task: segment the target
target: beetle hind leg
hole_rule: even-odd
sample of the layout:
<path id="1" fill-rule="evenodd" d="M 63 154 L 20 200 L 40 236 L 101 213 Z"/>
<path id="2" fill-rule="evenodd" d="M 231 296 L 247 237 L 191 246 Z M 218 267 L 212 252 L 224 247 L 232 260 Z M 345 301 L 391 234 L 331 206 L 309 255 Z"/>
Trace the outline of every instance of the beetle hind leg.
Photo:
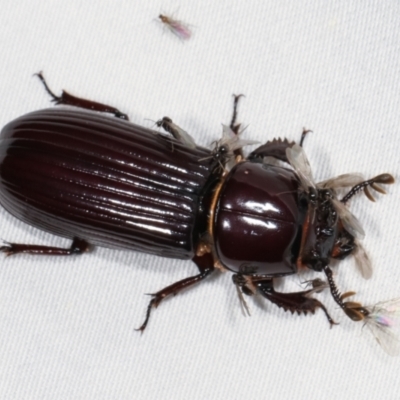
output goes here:
<path id="1" fill-rule="evenodd" d="M 309 290 L 299 292 L 285 293 L 275 291 L 272 278 L 267 278 L 261 280 L 253 279 L 253 283 L 257 291 L 264 297 L 273 303 L 282 308 L 286 311 L 290 311 L 291 313 L 304 314 L 310 313 L 314 314 L 317 308 L 321 308 L 325 314 L 331 327 L 336 323 L 328 312 L 325 306 L 320 301 L 310 296 L 314 293 L 320 291 L 325 287 L 320 285 Z"/>
<path id="2" fill-rule="evenodd" d="M 0 246 L 0 252 L 4 252 L 7 256 L 14 255 L 20 253 L 30 254 L 37 255 L 56 255 L 60 256 L 73 255 L 81 254 L 92 249 L 89 243 L 82 239 L 74 238 L 70 247 L 66 248 L 47 246 L 24 244 L 10 243 L 3 241 Z"/>
<path id="3" fill-rule="evenodd" d="M 52 101 L 57 105 L 68 105 L 80 108 L 96 111 L 114 114 L 115 117 L 125 120 L 129 121 L 129 117 L 114 107 L 104 104 L 81 98 L 74 96 L 63 90 L 60 96 L 55 95 L 51 90 L 48 85 L 41 71 L 40 72 L 33 75 L 37 76 L 41 80 L 47 93 L 52 97 Z"/>
<path id="4" fill-rule="evenodd" d="M 169 296 L 178 294 L 181 291 L 203 280 L 211 274 L 215 269 L 214 264 L 213 258 L 211 253 L 207 253 L 200 256 L 196 256 L 192 259 L 195 263 L 199 270 L 199 274 L 189 277 L 174 283 L 157 292 L 158 293 L 151 294 L 152 298 L 149 303 L 147 310 L 145 319 L 141 326 L 135 330 L 142 332 L 144 331 L 148 323 L 152 309 L 157 308 L 164 299 Z"/>

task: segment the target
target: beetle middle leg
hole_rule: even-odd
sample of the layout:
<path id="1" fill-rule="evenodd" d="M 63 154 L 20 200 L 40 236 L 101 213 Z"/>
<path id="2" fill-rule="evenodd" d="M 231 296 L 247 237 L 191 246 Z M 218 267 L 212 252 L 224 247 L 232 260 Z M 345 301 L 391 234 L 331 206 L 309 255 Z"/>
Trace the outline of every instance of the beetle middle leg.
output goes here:
<path id="1" fill-rule="evenodd" d="M 129 121 L 127 114 L 123 113 L 116 108 L 108 105 L 77 97 L 74 96 L 63 90 L 62 91 L 61 96 L 57 96 L 52 92 L 43 76 L 42 72 L 34 74 L 40 79 L 43 84 L 46 91 L 52 97 L 52 101 L 57 105 L 68 105 L 90 110 L 108 113 L 114 114 L 118 118 Z"/>
<path id="2" fill-rule="evenodd" d="M 181 291 L 203 280 L 211 274 L 215 270 L 213 257 L 211 253 L 207 253 L 200 256 L 195 256 L 192 260 L 197 266 L 199 270 L 199 274 L 186 278 L 172 284 L 157 292 L 150 295 L 153 297 L 149 303 L 146 314 L 145 320 L 141 326 L 137 330 L 143 332 L 145 329 L 148 323 L 152 309 L 157 307 L 166 297 L 177 294 Z"/>
<path id="3" fill-rule="evenodd" d="M 56 255 L 60 256 L 73 255 L 81 254 L 91 249 L 91 247 L 89 243 L 82 239 L 74 238 L 70 247 L 68 248 L 64 248 L 48 246 L 34 245 L 26 244 L 22 244 L 3 242 L 2 246 L 0 246 L 0 251 L 6 254 L 7 256 L 16 254 L 21 253 L 37 255 Z"/>
<path id="4" fill-rule="evenodd" d="M 230 125 L 230 129 L 237 135 L 239 134 L 239 132 L 241 124 L 236 123 L 237 119 L 237 111 L 239 100 L 242 96 L 243 97 L 245 96 L 242 94 L 238 95 L 233 95 L 234 99 L 233 109 L 233 113 Z"/>
<path id="5" fill-rule="evenodd" d="M 242 288 L 244 293 L 250 295 L 256 292 L 260 293 L 264 297 L 273 303 L 287 311 L 296 312 L 300 314 L 314 313 L 317 308 L 321 308 L 324 312 L 331 326 L 336 323 L 329 314 L 325 306 L 319 301 L 311 297 L 312 294 L 325 288 L 321 285 L 319 285 L 309 290 L 298 292 L 284 293 L 275 291 L 272 278 L 247 277 L 246 282 Z"/>
<path id="6" fill-rule="evenodd" d="M 236 135 L 240 135 L 240 131 L 241 123 L 237 123 L 237 113 L 238 105 L 240 98 L 245 96 L 243 94 L 235 95 L 234 93 L 233 97 L 234 97 L 233 109 L 232 120 L 231 118 L 230 128 Z M 242 148 L 241 148 L 234 150 L 234 152 L 233 152 L 235 156 L 239 156 L 243 158 L 244 156 Z"/>

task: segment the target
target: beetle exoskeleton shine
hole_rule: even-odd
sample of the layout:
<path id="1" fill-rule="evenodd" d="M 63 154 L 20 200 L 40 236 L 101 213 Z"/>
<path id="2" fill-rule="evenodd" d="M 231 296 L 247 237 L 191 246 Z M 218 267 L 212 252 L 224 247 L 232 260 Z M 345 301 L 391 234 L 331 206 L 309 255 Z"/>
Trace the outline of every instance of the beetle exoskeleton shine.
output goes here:
<path id="1" fill-rule="evenodd" d="M 322 309 L 331 325 L 335 323 L 325 307 L 313 294 L 329 287 L 335 301 L 350 319 L 367 323 L 389 355 L 399 351 L 398 342 L 391 330 L 393 316 L 400 309 L 400 300 L 395 300 L 370 307 L 346 299 L 355 292 L 340 293 L 335 284 L 330 266 L 331 260 L 354 255 L 364 276 L 369 277 L 372 272 L 368 258 L 360 243 L 364 231 L 347 206 L 348 199 L 362 191 L 372 200 L 371 189 L 384 193 L 379 184 L 390 184 L 395 181 L 390 174 L 381 174 L 366 181 L 358 174 L 347 174 L 319 183 L 314 182 L 308 160 L 302 147 L 305 131 L 299 144 L 279 139 L 269 141 L 244 157 L 241 147 L 255 142 L 240 139 L 240 125 L 235 123 L 239 96 L 235 96 L 233 119 L 229 127 L 224 126 L 223 138 L 216 142 L 213 150 L 197 147 L 189 134 L 166 117 L 157 122 L 171 137 L 130 123 L 127 115 L 110 106 L 78 98 L 63 91 L 61 96 L 55 96 L 39 72 L 39 77 L 55 103 L 73 107 L 48 109 L 29 113 L 7 124 L 0 134 L 0 203 L 9 212 L 26 223 L 72 240 L 72 247 L 66 249 L 4 242 L 1 250 L 9 255 L 20 253 L 59 255 L 81 254 L 93 245 L 142 251 L 160 256 L 193 260 L 199 270 L 198 274 L 179 281 L 152 295 L 145 320 L 139 330 L 146 328 L 151 312 L 163 299 L 199 282 L 217 269 L 230 270 L 242 304 L 247 309 L 243 294 L 251 296 L 257 293 L 279 306 L 294 313 L 314 313 L 317 308 Z M 326 282 L 316 278 L 307 290 L 294 293 L 277 292 L 274 288 L 274 278 L 294 274 L 305 267 L 325 274 Z M 271 157 L 284 162 L 285 166 L 270 164 L 265 157 Z M 343 198 L 339 199 L 336 191 L 341 188 L 351 188 Z M 111 112 L 116 118 L 104 115 Z"/>

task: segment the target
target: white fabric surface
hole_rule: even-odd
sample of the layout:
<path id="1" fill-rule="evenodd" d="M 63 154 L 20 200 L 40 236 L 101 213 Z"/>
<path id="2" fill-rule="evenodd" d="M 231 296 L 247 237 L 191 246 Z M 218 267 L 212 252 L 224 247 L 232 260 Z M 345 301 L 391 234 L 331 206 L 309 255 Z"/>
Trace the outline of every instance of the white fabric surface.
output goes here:
<path id="1" fill-rule="evenodd" d="M 0 17 L 0 121 L 2 126 L 22 114 L 50 106 L 49 97 L 32 74 L 42 70 L 55 93 L 63 88 L 74 94 L 110 104 L 128 112 L 133 122 L 151 127 L 151 121 L 166 115 L 192 134 L 200 145 L 208 145 L 222 134 L 221 123 L 230 122 L 233 92 L 247 95 L 240 105 L 239 119 L 248 127 L 244 137 L 263 141 L 279 135 L 297 141 L 304 126 L 313 130 L 304 144 L 317 181 L 348 172 L 362 172 L 368 177 L 387 171 L 399 178 L 400 130 L 400 3 L 396 1 L 251 1 L 233 2 L 229 0 L 155 1 L 99 0 L 95 2 L 32 0 L 28 2 L 2 1 Z M 383 353 L 367 331 L 343 316 L 327 292 L 319 296 L 340 324 L 330 329 L 322 311 L 308 317 L 289 315 L 266 301 L 249 301 L 253 316 L 243 318 L 230 274 L 215 277 L 162 305 L 154 313 L 144 336 L 133 330 L 142 322 L 149 294 L 196 271 L 190 262 L 167 260 L 143 254 L 96 249 L 93 254 L 70 258 L 18 256 L 0 259 L 0 399 L 359 399 L 400 399 L 399 382 L 400 358 L 390 358 Z M 399 245 L 400 241 L 399 183 L 374 204 L 361 195 L 351 206 L 367 233 L 364 243 L 375 265 L 373 279 L 364 282 L 349 259 L 335 269 L 340 289 L 358 291 L 357 299 L 369 304 L 400 295 Z M 9 241 L 40 244 L 65 245 L 69 242 L 29 227 L 0 210 L 1 237 Z M 163 30 L 155 19 L 160 12 L 174 13 L 192 25 L 194 37 L 185 44 Z M 299 290 L 299 282 L 317 275 L 287 277 L 278 285 L 281 290 Z"/>

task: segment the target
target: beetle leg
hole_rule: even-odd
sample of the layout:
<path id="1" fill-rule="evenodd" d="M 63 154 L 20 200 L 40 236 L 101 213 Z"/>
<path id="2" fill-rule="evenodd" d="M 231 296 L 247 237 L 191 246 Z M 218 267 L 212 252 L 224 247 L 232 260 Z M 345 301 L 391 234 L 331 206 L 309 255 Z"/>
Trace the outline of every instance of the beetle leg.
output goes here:
<path id="1" fill-rule="evenodd" d="M 371 194 L 368 189 L 369 186 L 379 193 L 386 194 L 385 190 L 380 186 L 379 187 L 378 183 L 383 184 L 393 184 L 395 180 L 394 180 L 393 176 L 387 173 L 384 173 L 373 178 L 369 180 L 364 181 L 352 187 L 350 191 L 341 200 L 342 203 L 346 204 L 354 195 L 363 190 L 368 199 L 372 201 L 375 201 L 374 197 Z"/>
<path id="2" fill-rule="evenodd" d="M 281 138 L 271 140 L 259 147 L 249 154 L 248 159 L 251 160 L 258 159 L 262 159 L 265 157 L 273 157 L 281 161 L 289 163 L 289 161 L 286 155 L 286 149 L 294 146 L 296 142 L 289 142 L 286 138 L 282 140 Z M 312 130 L 308 130 L 304 127 L 299 144 L 301 148 L 306 136 Z"/>
<path id="3" fill-rule="evenodd" d="M 348 317 L 354 321 L 362 321 L 368 314 L 368 310 L 359 303 L 351 301 L 342 301 L 346 298 L 351 296 L 355 294 L 355 292 L 347 292 L 341 295 L 333 279 L 333 275 L 331 270 L 328 265 L 323 269 L 327 277 L 332 296 L 335 301 L 343 310 Z"/>
<path id="4" fill-rule="evenodd" d="M 150 295 L 153 297 L 149 303 L 146 314 L 145 320 L 141 326 L 135 330 L 143 332 L 145 329 L 148 323 L 152 309 L 157 307 L 165 298 L 169 296 L 178 294 L 182 290 L 187 288 L 203 280 L 208 276 L 215 270 L 213 258 L 211 253 L 207 253 L 200 256 L 196 256 L 192 259 L 198 267 L 200 273 L 196 275 L 186 278 L 166 287 L 158 292 Z"/>
<path id="5" fill-rule="evenodd" d="M 233 94 L 234 99 L 233 108 L 232 120 L 231 118 L 230 129 L 235 133 L 233 134 L 239 135 L 240 131 L 241 124 L 240 123 L 236 123 L 237 119 L 237 111 L 238 107 L 239 99 L 244 96 L 243 94 L 237 95 Z M 242 149 L 243 148 L 241 148 L 234 150 L 234 152 L 233 152 L 235 156 L 241 156 L 243 159 L 244 155 Z"/>
<path id="6" fill-rule="evenodd" d="M 348 292 L 340 294 L 333 279 L 333 275 L 331 270 L 328 266 L 324 266 L 324 271 L 328 279 L 328 284 L 329 284 L 332 296 L 337 304 L 342 308 L 345 313 L 351 320 L 356 321 L 362 321 L 368 316 L 370 312 L 367 307 L 362 306 L 362 304 L 357 302 L 351 301 L 342 301 L 345 299 L 355 294 L 355 292 Z"/>
<path id="7" fill-rule="evenodd" d="M 286 154 L 286 149 L 293 146 L 296 142 L 290 142 L 286 139 L 283 140 L 279 138 L 278 139 L 274 139 L 259 147 L 249 154 L 248 158 L 249 160 L 262 159 L 265 157 L 273 157 L 279 160 L 289 163 Z"/>
<path id="8" fill-rule="evenodd" d="M 237 117 L 237 111 L 239 99 L 242 97 L 246 97 L 242 94 L 238 95 L 233 95 L 234 99 L 233 109 L 233 113 L 230 125 L 230 128 L 236 135 L 239 134 L 240 126 L 241 126 L 240 122 L 239 124 L 236 123 Z"/>
<path id="9" fill-rule="evenodd" d="M 74 96 L 63 90 L 62 91 L 61 96 L 57 96 L 52 92 L 44 78 L 42 72 L 34 74 L 40 79 L 43 84 L 46 91 L 52 97 L 52 101 L 57 105 L 68 105 L 90 110 L 108 113 L 114 114 L 118 118 L 129 121 L 128 116 L 120 111 L 118 109 L 108 105 L 77 97 Z"/>
<path id="10" fill-rule="evenodd" d="M 256 288 L 262 295 L 273 303 L 287 311 L 291 311 L 291 313 L 297 312 L 299 314 L 303 313 L 306 314 L 310 312 L 313 314 L 317 308 L 321 308 L 324 312 L 331 326 L 336 323 L 329 314 L 325 306 L 319 301 L 310 296 L 316 291 L 314 288 L 306 291 L 289 293 L 276 292 L 273 286 L 273 278 L 267 278 L 260 280 L 253 278 L 253 283 Z"/>
<path id="11" fill-rule="evenodd" d="M 7 256 L 16 254 L 21 253 L 39 255 L 56 255 L 60 256 L 81 254 L 87 251 L 91 248 L 89 243 L 82 239 L 74 238 L 70 248 L 64 248 L 47 246 L 24 244 L 20 244 L 4 242 L 2 244 L 0 247 L 0 251 L 5 253 Z"/>

